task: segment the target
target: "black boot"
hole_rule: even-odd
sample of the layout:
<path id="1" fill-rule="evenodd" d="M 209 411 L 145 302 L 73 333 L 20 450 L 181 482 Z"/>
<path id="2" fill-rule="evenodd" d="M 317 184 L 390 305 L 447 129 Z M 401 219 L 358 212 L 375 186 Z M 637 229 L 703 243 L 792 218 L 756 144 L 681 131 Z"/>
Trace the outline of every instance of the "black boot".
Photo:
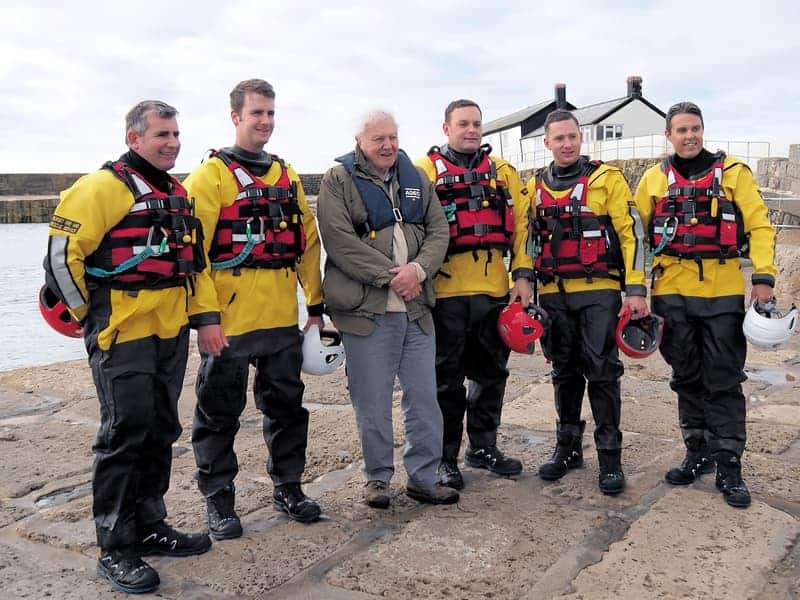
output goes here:
<path id="1" fill-rule="evenodd" d="M 158 573 L 139 557 L 127 557 L 119 551 L 102 551 L 97 566 L 97 575 L 108 580 L 114 590 L 135 594 L 152 592 L 160 585 L 160 579 Z"/>
<path id="2" fill-rule="evenodd" d="M 495 474 L 505 476 L 511 476 L 520 474 L 522 470 L 522 463 L 517 459 L 506 455 L 496 447 L 496 444 L 491 446 L 476 448 L 468 448 L 465 453 L 465 464 L 471 467 L 486 469 Z"/>
<path id="3" fill-rule="evenodd" d="M 458 467 L 457 459 L 453 458 L 443 458 L 440 464 L 438 471 L 441 485 L 458 490 L 464 489 L 464 481 L 461 473 Z"/>
<path id="4" fill-rule="evenodd" d="M 578 468 L 583 466 L 582 437 L 586 423 L 582 420 L 579 425 L 557 423 L 557 443 L 552 457 L 545 463 L 540 466 L 538 472 L 540 478 L 549 481 L 557 480 L 564 476 L 570 469 Z"/>
<path id="5" fill-rule="evenodd" d="M 238 538 L 242 536 L 243 531 L 240 519 L 234 509 L 235 503 L 235 491 L 233 485 L 229 485 L 206 499 L 209 534 L 213 540 L 218 541 Z"/>
<path id="6" fill-rule="evenodd" d="M 625 485 L 625 477 L 621 467 L 621 449 L 614 450 L 598 450 L 599 468 L 599 487 L 602 493 L 609 495 L 613 495 L 621 493 L 624 489 Z"/>
<path id="7" fill-rule="evenodd" d="M 716 486 L 723 494 L 726 502 L 732 507 L 743 508 L 749 507 L 751 503 L 751 497 L 748 489 L 741 475 L 741 463 L 739 457 L 728 451 L 723 451 L 716 454 L 717 465 L 716 476 Z"/>
<path id="8" fill-rule="evenodd" d="M 715 464 L 710 452 L 709 448 L 705 440 L 687 439 L 686 444 L 687 449 L 685 457 L 680 465 L 672 468 L 665 474 L 665 480 L 672 485 L 687 485 L 692 483 L 702 474 L 713 473 Z"/>
<path id="9" fill-rule="evenodd" d="M 163 520 L 155 524 L 144 527 L 139 532 L 139 542 L 137 548 L 138 553 L 142 556 L 150 556 L 155 555 L 179 557 L 203 554 L 211 548 L 211 541 L 208 535 L 204 533 L 186 534 L 174 529 Z"/>
<path id="10" fill-rule="evenodd" d="M 276 486 L 273 493 L 273 505 L 275 509 L 285 512 L 290 518 L 299 522 L 306 523 L 317 520 L 321 514 L 320 506 L 312 499 L 306 496 L 302 490 L 299 482 L 283 484 Z"/>

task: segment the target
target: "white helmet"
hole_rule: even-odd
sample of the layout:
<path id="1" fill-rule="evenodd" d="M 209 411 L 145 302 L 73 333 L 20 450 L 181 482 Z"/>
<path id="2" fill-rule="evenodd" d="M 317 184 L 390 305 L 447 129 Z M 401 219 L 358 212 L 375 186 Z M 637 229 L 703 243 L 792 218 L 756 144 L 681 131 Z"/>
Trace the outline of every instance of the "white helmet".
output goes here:
<path id="1" fill-rule="evenodd" d="M 746 314 L 743 325 L 743 331 L 748 341 L 756 347 L 764 349 L 775 349 L 787 342 L 796 329 L 798 312 L 794 304 L 787 310 L 777 309 L 774 299 L 772 301 L 762 304 L 757 301 L 753 302 Z"/>
<path id="2" fill-rule="evenodd" d="M 321 334 L 317 325 L 312 325 L 304 335 L 302 346 L 303 361 L 302 366 L 302 371 L 307 374 L 314 375 L 322 375 L 331 373 L 343 364 L 345 356 L 344 348 L 341 341 L 341 336 L 334 330 L 323 330 Z"/>

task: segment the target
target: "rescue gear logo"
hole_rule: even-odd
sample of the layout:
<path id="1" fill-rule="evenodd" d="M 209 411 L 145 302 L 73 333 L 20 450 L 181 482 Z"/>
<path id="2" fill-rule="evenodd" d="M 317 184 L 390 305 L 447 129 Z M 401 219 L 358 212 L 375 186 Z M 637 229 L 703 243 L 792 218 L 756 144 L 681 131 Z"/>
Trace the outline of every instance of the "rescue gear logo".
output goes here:
<path id="1" fill-rule="evenodd" d="M 61 217 L 57 215 L 53 215 L 49 226 L 53 229 L 65 232 L 71 234 L 76 234 L 82 225 L 78 222 Z"/>
<path id="2" fill-rule="evenodd" d="M 410 201 L 417 201 L 421 199 L 421 189 L 417 188 L 407 188 L 403 191 L 405 191 L 405 198 Z"/>

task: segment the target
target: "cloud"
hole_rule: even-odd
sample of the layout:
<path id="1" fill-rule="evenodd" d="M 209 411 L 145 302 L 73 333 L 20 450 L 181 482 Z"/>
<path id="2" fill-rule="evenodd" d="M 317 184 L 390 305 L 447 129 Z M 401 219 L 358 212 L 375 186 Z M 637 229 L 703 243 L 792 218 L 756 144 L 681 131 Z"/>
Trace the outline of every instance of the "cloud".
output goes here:
<path id="1" fill-rule="evenodd" d="M 728 2 L 723 6 L 678 0 L 671 2 L 513 2 L 495 3 L 444 0 L 434 3 L 409 0 L 393 7 L 369 1 L 333 5 L 323 2 L 142 2 L 128 6 L 97 2 L 34 5 L 13 0 L 0 8 L 1 21 L 9 23 L 0 42 L 0 131 L 0 172 L 86 171 L 123 152 L 123 114 L 141 98 L 160 98 L 178 107 L 183 146 L 176 170 L 189 171 L 209 147 L 227 146 L 234 140 L 228 105 L 228 92 L 238 80 L 260 76 L 275 84 L 277 129 L 267 149 L 289 159 L 300 172 L 323 172 L 335 156 L 350 148 L 357 118 L 369 107 L 384 107 L 396 112 L 402 145 L 414 157 L 441 140 L 442 109 L 452 98 L 465 97 L 479 101 L 488 120 L 552 97 L 554 82 L 566 82 L 568 99 L 580 106 L 625 95 L 627 75 L 643 75 L 645 98 L 665 109 L 676 100 L 693 99 L 705 109 L 708 135 L 718 139 L 770 140 L 773 154 L 800 139 L 796 108 L 800 103 L 800 80 L 794 76 L 800 53 L 797 31 L 800 13 L 794 2 Z"/>

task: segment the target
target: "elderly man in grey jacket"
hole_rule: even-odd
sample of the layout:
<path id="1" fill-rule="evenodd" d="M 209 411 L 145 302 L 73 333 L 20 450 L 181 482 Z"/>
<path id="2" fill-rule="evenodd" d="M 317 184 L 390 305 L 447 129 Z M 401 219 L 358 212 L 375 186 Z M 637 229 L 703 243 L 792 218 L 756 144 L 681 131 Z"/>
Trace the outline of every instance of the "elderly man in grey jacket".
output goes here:
<path id="1" fill-rule="evenodd" d="M 355 150 L 336 159 L 339 164 L 324 175 L 318 200 L 318 224 L 327 255 L 323 287 L 325 306 L 342 335 L 347 357 L 348 385 L 360 435 L 366 479 L 365 502 L 376 509 L 390 506 L 389 482 L 394 472 L 392 416 L 392 395 L 395 377 L 400 380 L 406 437 L 403 460 L 408 477 L 406 493 L 418 501 L 436 504 L 456 503 L 459 493 L 440 484 L 437 472 L 441 456 L 442 418 L 436 399 L 434 324 L 430 313 L 435 301 L 431 281 L 443 261 L 449 240 L 448 224 L 430 182 L 398 146 L 397 125 L 391 113 L 376 110 L 366 114 L 357 133 Z"/>

